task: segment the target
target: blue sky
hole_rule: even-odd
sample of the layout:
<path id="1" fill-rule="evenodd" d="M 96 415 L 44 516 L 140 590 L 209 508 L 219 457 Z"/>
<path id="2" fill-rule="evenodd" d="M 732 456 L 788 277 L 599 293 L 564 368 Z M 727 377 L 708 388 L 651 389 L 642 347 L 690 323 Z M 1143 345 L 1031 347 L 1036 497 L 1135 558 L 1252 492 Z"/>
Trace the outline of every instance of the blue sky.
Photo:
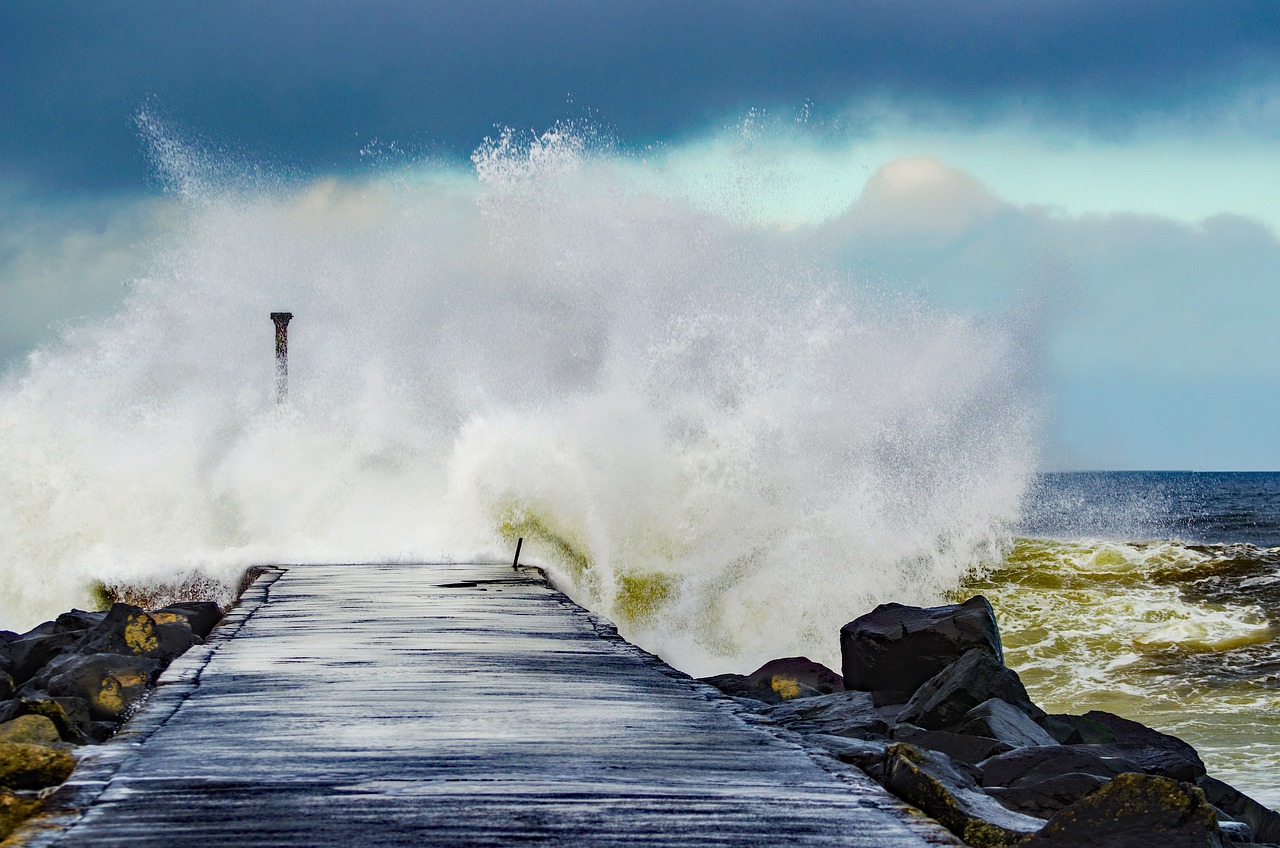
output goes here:
<path id="1" fill-rule="evenodd" d="M 139 260 L 135 246 L 164 222 L 165 207 L 131 118 L 147 103 L 214 144 L 291 172 L 320 175 L 356 172 L 369 145 L 460 162 L 498 125 L 541 130 L 564 118 L 591 120 L 625 149 L 657 161 L 712 209 L 734 195 L 730 213 L 781 228 L 805 228 L 848 236 L 843 259 L 856 274 L 971 312 L 997 314 L 1028 292 L 1048 287 L 1056 298 L 1043 327 L 1051 429 L 1045 465 L 1060 468 L 1280 469 L 1280 345 L 1273 318 L 1280 310 L 1280 7 L 1270 2 L 799 2 L 400 2 L 10 2 L 0 6 L 0 359 L 12 365 L 64 320 L 111 311 Z"/>

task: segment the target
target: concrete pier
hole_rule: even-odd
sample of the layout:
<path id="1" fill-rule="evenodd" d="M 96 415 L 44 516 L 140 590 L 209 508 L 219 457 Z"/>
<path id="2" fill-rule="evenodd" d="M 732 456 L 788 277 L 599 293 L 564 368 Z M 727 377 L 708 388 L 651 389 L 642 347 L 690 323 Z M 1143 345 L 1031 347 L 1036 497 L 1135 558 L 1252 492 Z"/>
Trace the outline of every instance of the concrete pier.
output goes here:
<path id="1" fill-rule="evenodd" d="M 618 638 L 611 628 L 532 575 L 496 565 L 293 566 L 261 577 L 208 641 L 174 663 L 143 710 L 110 742 L 89 751 L 79 770 L 51 802 L 54 814 L 20 832 L 28 846 L 284 846 L 441 845 L 498 846 L 531 843 L 571 846 L 906 846 L 960 844 L 937 826 L 913 813 L 863 776 L 757 720 L 731 700 Z"/>

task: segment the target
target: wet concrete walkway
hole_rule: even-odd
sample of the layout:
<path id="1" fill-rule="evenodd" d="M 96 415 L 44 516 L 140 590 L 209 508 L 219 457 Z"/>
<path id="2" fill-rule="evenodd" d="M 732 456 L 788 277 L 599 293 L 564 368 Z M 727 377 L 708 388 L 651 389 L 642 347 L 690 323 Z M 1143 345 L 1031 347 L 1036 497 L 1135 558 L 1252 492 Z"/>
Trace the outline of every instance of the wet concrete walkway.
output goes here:
<path id="1" fill-rule="evenodd" d="M 930 823 L 916 818 L 862 775 L 803 748 L 784 733 L 758 724 L 735 703 L 617 638 L 611 627 L 569 602 L 536 576 L 494 565 L 294 566 L 260 578 L 209 640 L 174 663 L 147 705 L 112 742 L 94 749 L 53 803 L 61 812 L 24 831 L 27 845 L 127 846 L 600 845 L 620 846 L 789 845 L 903 846 L 957 843 Z"/>

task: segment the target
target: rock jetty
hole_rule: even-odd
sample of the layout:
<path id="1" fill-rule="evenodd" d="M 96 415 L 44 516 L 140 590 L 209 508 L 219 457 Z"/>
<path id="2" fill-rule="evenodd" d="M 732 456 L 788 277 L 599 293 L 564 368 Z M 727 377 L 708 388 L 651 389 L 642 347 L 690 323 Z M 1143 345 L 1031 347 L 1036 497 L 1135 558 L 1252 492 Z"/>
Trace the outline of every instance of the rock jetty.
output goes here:
<path id="1" fill-rule="evenodd" d="M 1017 673 L 1005 666 L 996 618 L 988 601 L 979 595 L 961 604 L 924 608 L 885 603 L 840 630 L 842 675 L 800 656 L 771 661 L 750 675 L 726 674 L 704 679 L 767 718 L 803 736 L 841 761 L 857 766 L 898 797 L 925 812 L 974 848 L 1048 848 L 1055 846 L 1210 848 L 1240 844 L 1280 846 L 1280 815 L 1210 775 L 1192 745 L 1111 713 L 1049 714 L 1032 702 Z"/>
<path id="2" fill-rule="evenodd" d="M 65 781 L 76 766 L 75 746 L 100 743 L 111 736 L 138 709 L 152 689 L 158 674 L 189 647 L 203 642 L 224 612 L 213 602 L 185 602 L 150 611 L 125 603 L 116 603 L 104 612 L 72 610 L 21 634 L 0 630 L 0 839 L 7 835 L 21 822 L 38 811 L 44 791 Z"/>

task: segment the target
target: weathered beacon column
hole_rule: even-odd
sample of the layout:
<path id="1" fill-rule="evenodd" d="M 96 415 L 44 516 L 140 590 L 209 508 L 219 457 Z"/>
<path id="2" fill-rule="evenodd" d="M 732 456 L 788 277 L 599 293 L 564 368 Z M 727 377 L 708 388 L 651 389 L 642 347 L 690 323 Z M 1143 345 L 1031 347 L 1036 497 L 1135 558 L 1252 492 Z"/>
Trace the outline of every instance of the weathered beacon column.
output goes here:
<path id="1" fill-rule="evenodd" d="M 293 316 L 291 312 L 272 312 L 271 317 L 275 325 L 276 355 L 276 376 L 277 404 L 282 403 L 287 399 L 288 387 L 287 349 L 288 345 L 287 332 L 288 323 Z"/>

